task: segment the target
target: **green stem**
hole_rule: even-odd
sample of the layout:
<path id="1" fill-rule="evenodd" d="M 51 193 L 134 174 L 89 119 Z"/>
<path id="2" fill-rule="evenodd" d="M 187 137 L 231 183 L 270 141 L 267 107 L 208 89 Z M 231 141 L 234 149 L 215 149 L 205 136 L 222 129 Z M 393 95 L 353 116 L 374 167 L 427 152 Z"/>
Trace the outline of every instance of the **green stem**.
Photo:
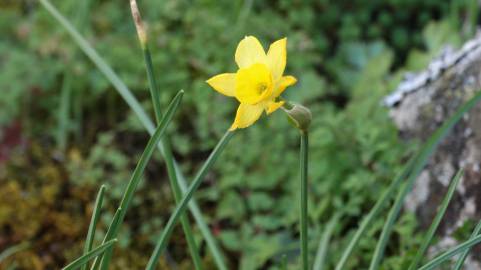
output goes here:
<path id="1" fill-rule="evenodd" d="M 189 201 L 202 182 L 206 174 L 215 162 L 218 157 L 222 152 L 234 133 L 229 131 L 227 131 L 218 143 L 205 162 L 197 174 L 189 188 L 180 202 L 176 207 L 168 222 L 163 231 L 159 239 L 146 267 L 146 269 L 151 270 L 155 269 L 156 266 L 161 254 L 165 248 L 171 235 L 174 228 L 179 218 L 184 212 Z"/>
<path id="2" fill-rule="evenodd" d="M 300 182 L 300 191 L 301 195 L 300 206 L 301 213 L 300 218 L 301 230 L 300 228 L 301 245 L 302 267 L 303 270 L 308 270 L 309 266 L 308 261 L 308 175 L 308 131 L 301 131 L 300 150 L 300 169 L 301 173 Z"/>
<path id="3" fill-rule="evenodd" d="M 156 121 L 159 122 L 162 117 L 159 92 L 153 69 L 152 60 L 148 44 L 144 44 L 143 48 L 145 64 L 146 64 L 146 69 L 149 82 L 151 97 L 153 102 Z M 165 150 L 165 159 L 170 185 L 171 186 L 176 204 L 178 204 L 183 195 L 179 185 L 173 161 L 173 157 L 169 142 L 166 138 L 162 139 Z M 180 217 L 180 221 L 185 234 L 189 250 L 192 257 L 195 269 L 200 270 L 202 269 L 202 263 L 200 255 L 189 220 L 186 214 L 185 214 Z"/>

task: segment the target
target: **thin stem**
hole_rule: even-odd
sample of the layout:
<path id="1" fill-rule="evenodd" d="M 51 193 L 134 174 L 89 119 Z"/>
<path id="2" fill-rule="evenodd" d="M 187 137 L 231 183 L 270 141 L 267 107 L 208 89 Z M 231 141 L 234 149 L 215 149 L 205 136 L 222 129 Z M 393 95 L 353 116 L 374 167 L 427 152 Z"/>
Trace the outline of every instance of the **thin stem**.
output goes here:
<path id="1" fill-rule="evenodd" d="M 150 258 L 148 263 L 146 269 L 151 270 L 155 269 L 156 266 L 161 254 L 164 250 L 166 246 L 174 228 L 179 218 L 184 212 L 189 201 L 202 182 L 206 174 L 214 163 L 218 157 L 222 152 L 234 133 L 229 131 L 227 131 L 218 143 L 205 162 L 197 174 L 189 188 L 180 202 L 176 207 L 168 222 L 163 231 Z"/>
<path id="2" fill-rule="evenodd" d="M 300 152 L 300 172 L 301 170 L 300 187 L 301 198 L 300 205 L 301 213 L 300 218 L 301 228 L 300 232 L 301 240 L 301 245 L 302 267 L 303 270 L 308 270 L 309 266 L 308 261 L 308 131 L 301 131 Z"/>
<path id="3" fill-rule="evenodd" d="M 159 92 L 154 74 L 151 55 L 148 44 L 144 44 L 143 48 L 145 64 L 146 64 L 146 69 L 149 82 L 151 97 L 153 102 L 156 121 L 159 122 L 162 117 Z M 171 148 L 167 138 L 162 139 L 165 150 L 165 159 L 170 185 L 174 194 L 175 203 L 178 204 L 182 196 L 182 192 L 179 186 L 178 179 L 175 170 Z M 189 220 L 186 214 L 185 214 L 180 217 L 180 221 L 182 225 L 190 252 L 192 257 L 195 269 L 200 270 L 202 269 L 202 262 Z"/>

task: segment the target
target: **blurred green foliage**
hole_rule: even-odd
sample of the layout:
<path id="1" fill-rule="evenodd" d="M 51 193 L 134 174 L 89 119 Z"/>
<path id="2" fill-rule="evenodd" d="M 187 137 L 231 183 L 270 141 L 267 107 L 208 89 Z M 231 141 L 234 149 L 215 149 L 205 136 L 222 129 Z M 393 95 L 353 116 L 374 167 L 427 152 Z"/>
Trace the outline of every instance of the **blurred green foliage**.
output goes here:
<path id="1" fill-rule="evenodd" d="M 404 0 L 368 1 L 291 0 L 267 1 L 165 1 L 145 0 L 138 3 L 148 24 L 154 65 L 164 105 L 180 88 L 186 91 L 181 111 L 171 125 L 172 142 L 175 153 L 186 175 L 193 175 L 233 119 L 236 102 L 216 94 L 205 82 L 210 76 L 227 71 L 236 71 L 233 56 L 238 41 L 245 35 L 256 35 L 265 45 L 284 36 L 288 37 L 288 73 L 297 76 L 299 83 L 285 92 L 285 98 L 306 104 L 314 115 L 311 134 L 310 177 L 310 242 L 313 257 L 323 228 L 335 212 L 342 216 L 329 251 L 328 262 L 332 266 L 352 235 L 360 219 L 370 208 L 399 169 L 412 147 L 401 142 L 380 101 L 401 79 L 402 71 L 422 68 L 447 42 L 458 46 L 467 35 L 460 31 L 470 1 Z M 0 80 L 0 141 L 9 154 L 4 162 L 0 159 L 0 195 L 0 251 L 22 241 L 33 242 L 33 247 L 12 257 L 9 262 L 31 269 L 51 269 L 79 256 L 97 188 L 103 183 L 108 184 L 107 215 L 103 215 L 102 226 L 109 223 L 114 207 L 147 140 L 136 118 L 104 78 L 79 51 L 66 34 L 35 1 L 7 1 L 0 2 L 0 35 Z M 236 135 L 196 196 L 215 235 L 220 241 L 232 269 L 275 269 L 282 255 L 286 254 L 291 265 L 297 262 L 298 190 L 298 135 L 280 112 Z M 93 0 L 80 27 L 89 40 L 151 112 L 143 61 L 127 2 Z M 154 241 L 146 236 L 158 233 L 173 207 L 173 201 L 162 161 L 158 156 L 149 169 L 121 234 L 120 245 L 132 249 L 118 249 L 124 259 L 116 262 L 115 269 L 138 269 L 147 259 Z M 382 269 L 406 269 L 413 247 L 419 243 L 414 215 L 408 214 L 399 221 Z M 69 145 L 67 152 L 60 151 L 54 139 L 59 127 L 60 97 L 63 87 L 70 87 L 67 134 Z M 191 266 L 182 232 L 178 227 L 164 262 L 167 269 L 177 264 L 186 269 Z M 380 220 L 374 224 L 349 263 L 351 269 L 365 268 L 382 224 Z M 53 1 L 70 19 L 79 12 L 79 1 Z M 20 123 L 22 131 L 12 134 L 25 139 L 22 144 L 8 140 L 14 123 Z M 207 249 L 202 245 L 205 264 L 211 263 Z M 67 76 L 75 79 L 65 86 Z"/>

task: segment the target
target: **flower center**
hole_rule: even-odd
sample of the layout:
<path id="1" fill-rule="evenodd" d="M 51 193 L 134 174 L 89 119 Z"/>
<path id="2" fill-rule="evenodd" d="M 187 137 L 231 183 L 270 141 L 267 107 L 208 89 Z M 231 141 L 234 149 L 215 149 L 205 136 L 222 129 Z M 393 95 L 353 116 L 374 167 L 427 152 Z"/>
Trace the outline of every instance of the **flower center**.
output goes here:
<path id="1" fill-rule="evenodd" d="M 242 103 L 252 104 L 256 104 L 262 101 L 267 100 L 271 96 L 273 89 L 273 81 L 271 72 L 265 64 L 257 63 L 245 68 L 239 69 L 236 75 L 236 91 L 235 95 L 238 100 Z"/>

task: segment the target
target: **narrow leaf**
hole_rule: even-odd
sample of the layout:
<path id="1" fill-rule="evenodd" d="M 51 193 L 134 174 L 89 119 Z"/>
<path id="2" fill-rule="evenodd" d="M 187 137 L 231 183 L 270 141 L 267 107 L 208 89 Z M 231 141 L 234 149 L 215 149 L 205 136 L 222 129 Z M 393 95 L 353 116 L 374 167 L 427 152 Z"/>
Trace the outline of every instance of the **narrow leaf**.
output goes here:
<path id="1" fill-rule="evenodd" d="M 316 255 L 314 263 L 313 270 L 321 270 L 325 269 L 326 264 L 325 260 L 331 236 L 333 232 L 335 227 L 337 226 L 339 219 L 339 215 L 336 214 L 329 222 L 326 227 L 322 235 Z"/>
<path id="2" fill-rule="evenodd" d="M 76 269 L 87 263 L 92 259 L 98 256 L 104 252 L 104 251 L 118 241 L 116 240 L 118 239 L 112 239 L 87 253 L 75 260 L 71 263 L 63 268 L 61 269 L 66 270 L 71 270 Z"/>
<path id="3" fill-rule="evenodd" d="M 415 270 L 418 266 L 422 258 L 430 244 L 433 237 L 440 223 L 455 192 L 457 186 L 459 182 L 463 175 L 463 171 L 464 170 L 460 169 L 451 182 L 447 192 L 443 199 L 438 211 L 423 240 L 422 244 L 410 266 L 408 270 Z"/>
<path id="4" fill-rule="evenodd" d="M 230 139 L 234 133 L 227 131 L 218 143 L 205 162 L 197 174 L 185 195 L 175 209 L 163 231 L 150 258 L 148 263 L 146 269 L 151 270 L 155 269 L 156 265 L 161 254 L 165 248 L 175 226 L 181 214 L 183 214 L 188 202 L 192 197 L 194 193 L 200 185 L 206 174 L 224 149 Z"/>
<path id="5" fill-rule="evenodd" d="M 453 270 L 461 270 L 468 255 L 471 249 L 472 248 L 467 248 L 461 255 L 457 261 L 455 266 Z M 472 233 L 469 239 L 473 239 L 480 234 L 481 228 L 481 221 L 479 221 Z"/>
<path id="6" fill-rule="evenodd" d="M 97 223 L 100 216 L 101 207 L 102 207 L 103 200 L 105 189 L 105 185 L 101 185 L 100 189 L 96 198 L 95 204 L 90 223 L 84 248 L 84 254 L 88 253 L 92 248 Z M 87 265 L 83 265 L 81 270 L 85 270 L 87 267 Z"/>
<path id="7" fill-rule="evenodd" d="M 481 235 L 479 235 L 459 245 L 452 248 L 438 256 L 423 266 L 418 269 L 419 270 L 430 270 L 435 268 L 444 262 L 448 260 L 454 256 L 464 251 L 481 242 Z"/>

